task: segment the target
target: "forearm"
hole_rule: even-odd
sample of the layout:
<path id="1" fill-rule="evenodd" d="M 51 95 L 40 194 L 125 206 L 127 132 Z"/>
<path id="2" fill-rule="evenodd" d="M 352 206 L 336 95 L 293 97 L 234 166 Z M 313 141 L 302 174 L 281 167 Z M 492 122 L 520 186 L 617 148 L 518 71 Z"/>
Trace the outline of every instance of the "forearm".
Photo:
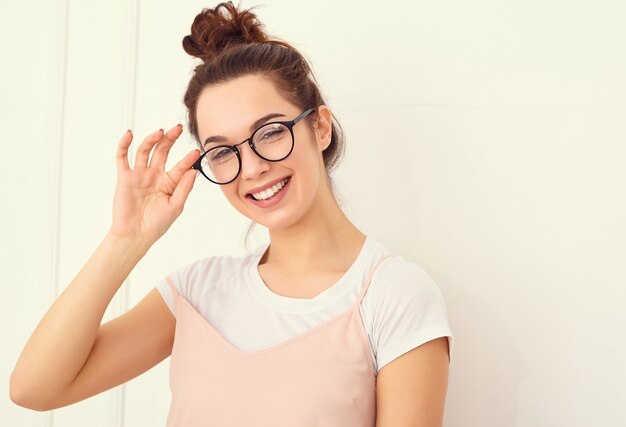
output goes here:
<path id="1" fill-rule="evenodd" d="M 27 342 L 18 360 L 11 377 L 11 396 L 26 394 L 43 396 L 59 392 L 69 385 L 77 375 L 88 358 L 107 307 L 124 280 L 150 247 L 140 242 L 121 239 L 108 233 L 91 257 L 46 313 Z"/>

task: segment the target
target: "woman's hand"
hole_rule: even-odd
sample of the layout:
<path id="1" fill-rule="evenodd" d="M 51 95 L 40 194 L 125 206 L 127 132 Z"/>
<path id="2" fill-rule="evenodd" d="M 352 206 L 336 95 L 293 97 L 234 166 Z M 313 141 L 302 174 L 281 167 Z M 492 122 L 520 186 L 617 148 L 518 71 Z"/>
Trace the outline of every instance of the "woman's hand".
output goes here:
<path id="1" fill-rule="evenodd" d="M 112 226 L 104 240 L 44 316 L 26 344 L 11 375 L 10 386 L 10 398 L 19 405 L 36 410 L 50 410 L 81 400 L 127 381 L 150 368 L 170 354 L 174 335 L 175 320 L 156 289 L 130 312 L 102 325 L 103 316 L 113 297 L 129 274 L 153 243 L 160 238 L 180 214 L 196 177 L 196 171 L 190 168 L 199 157 L 199 150 L 191 151 L 167 173 L 164 168 L 169 151 L 182 132 L 182 126 L 176 126 L 164 134 L 162 130 L 149 135 L 138 148 L 134 168 L 129 168 L 128 151 L 133 137 L 130 131 L 121 138 L 117 151 L 117 184 L 114 197 Z M 134 351 L 140 345 L 142 352 Z"/>
<path id="2" fill-rule="evenodd" d="M 133 168 L 130 168 L 128 160 L 128 150 L 133 138 L 132 132 L 128 130 L 120 140 L 117 151 L 117 183 L 114 196 L 112 225 L 109 233 L 118 237 L 139 240 L 149 246 L 160 238 L 183 211 L 184 204 L 193 186 L 197 172 L 190 168 L 200 156 L 199 150 L 192 150 L 167 173 L 164 168 L 170 149 L 182 132 L 182 125 L 177 125 L 165 133 L 162 129 L 147 136 L 138 148 Z M 152 158 L 148 157 L 153 150 Z"/>

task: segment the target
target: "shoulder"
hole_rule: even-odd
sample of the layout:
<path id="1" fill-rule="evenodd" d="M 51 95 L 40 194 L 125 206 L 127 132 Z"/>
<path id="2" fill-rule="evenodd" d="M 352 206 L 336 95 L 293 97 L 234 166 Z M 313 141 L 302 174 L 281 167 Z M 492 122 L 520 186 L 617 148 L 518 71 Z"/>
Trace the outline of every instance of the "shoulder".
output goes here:
<path id="1" fill-rule="evenodd" d="M 213 255 L 206 257 L 200 258 L 180 267 L 170 274 L 171 279 L 179 279 L 179 282 L 192 282 L 209 277 L 217 277 L 235 271 L 249 259 L 250 255 L 235 256 L 229 255 Z"/>
<path id="2" fill-rule="evenodd" d="M 364 322 L 376 356 L 377 370 L 406 352 L 437 337 L 446 336 L 453 338 L 448 322 L 447 311 L 442 293 L 438 285 L 422 266 L 401 256 L 394 256 L 383 261 L 372 276 L 372 280 L 364 299 Z"/>
<path id="3" fill-rule="evenodd" d="M 172 271 L 159 281 L 156 286 L 172 311 L 174 311 L 174 297 L 169 286 L 170 284 L 174 286 L 176 293 L 196 307 L 206 294 L 214 289 L 218 284 L 232 276 L 243 272 L 247 264 L 255 255 L 255 253 L 236 256 L 230 255 L 215 255 L 199 258 L 188 263 Z"/>
<path id="4" fill-rule="evenodd" d="M 245 265 L 250 261 L 254 254 L 247 254 L 238 256 L 228 255 L 214 255 L 197 259 L 173 271 L 169 276 L 173 283 L 179 290 L 183 296 L 192 292 L 192 289 L 200 285 L 204 287 L 235 274 L 240 274 Z"/>
<path id="5" fill-rule="evenodd" d="M 387 301 L 391 300 L 411 298 L 412 299 L 429 299 L 441 297 L 441 292 L 439 287 L 428 272 L 420 265 L 401 256 L 397 255 L 384 260 L 378 267 L 372 277 L 372 282 L 368 291 L 372 293 L 378 299 Z"/>

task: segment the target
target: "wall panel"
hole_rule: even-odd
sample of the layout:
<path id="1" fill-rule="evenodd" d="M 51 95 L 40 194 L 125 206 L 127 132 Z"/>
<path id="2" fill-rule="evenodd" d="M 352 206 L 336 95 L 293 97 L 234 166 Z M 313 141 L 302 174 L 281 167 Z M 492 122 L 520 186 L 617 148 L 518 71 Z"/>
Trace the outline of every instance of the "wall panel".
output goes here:
<path id="1" fill-rule="evenodd" d="M 452 359 L 445 425 L 471 427 L 624 425 L 625 371 L 619 368 L 626 354 L 622 331 L 626 328 L 623 261 L 626 257 L 625 146 L 626 55 L 623 2 L 528 2 L 513 4 L 484 0 L 476 2 L 390 1 L 382 5 L 324 0 L 316 3 L 271 0 L 256 10 L 269 32 L 294 43 L 311 61 L 328 103 L 342 123 L 347 139 L 346 157 L 334 175 L 343 208 L 357 226 L 393 251 L 425 267 L 443 291 L 457 345 Z M 5 2 L 0 6 L 2 57 L 0 96 L 3 130 L 1 249 L 6 283 L 0 303 L 1 328 L 6 350 L 0 353 L 0 379 L 8 391 L 8 376 L 24 343 L 55 296 L 69 283 L 98 245 L 110 225 L 115 178 L 115 147 L 126 128 L 133 128 L 136 146 L 149 132 L 186 122 L 182 97 L 195 62 L 182 50 L 181 41 L 200 9 L 214 4 L 199 1 L 173 2 L 42 0 L 23 4 Z M 248 221 L 230 206 L 218 188 L 198 178 L 181 217 L 136 267 L 106 313 L 105 321 L 135 305 L 166 273 L 207 255 L 247 253 L 242 240 Z M 0 425 L 41 426 L 122 426 L 163 425 L 169 403 L 168 360 L 122 387 L 49 414 L 17 408 L 6 395 L 0 399 Z M 171 151 L 168 168 L 196 146 L 186 131 Z M 260 225 L 250 240 L 250 250 L 268 237 Z"/>

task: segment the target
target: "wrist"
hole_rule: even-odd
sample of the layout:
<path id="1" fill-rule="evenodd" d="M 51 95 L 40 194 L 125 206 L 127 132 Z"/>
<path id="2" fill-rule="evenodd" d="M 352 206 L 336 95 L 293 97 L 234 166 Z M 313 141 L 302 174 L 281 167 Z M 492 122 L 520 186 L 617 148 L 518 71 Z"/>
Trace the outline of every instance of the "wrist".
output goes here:
<path id="1" fill-rule="evenodd" d="M 137 237 L 120 236 L 109 230 L 104 239 L 106 243 L 118 248 L 124 252 L 130 254 L 136 253 L 140 258 L 147 253 L 153 243 Z"/>

